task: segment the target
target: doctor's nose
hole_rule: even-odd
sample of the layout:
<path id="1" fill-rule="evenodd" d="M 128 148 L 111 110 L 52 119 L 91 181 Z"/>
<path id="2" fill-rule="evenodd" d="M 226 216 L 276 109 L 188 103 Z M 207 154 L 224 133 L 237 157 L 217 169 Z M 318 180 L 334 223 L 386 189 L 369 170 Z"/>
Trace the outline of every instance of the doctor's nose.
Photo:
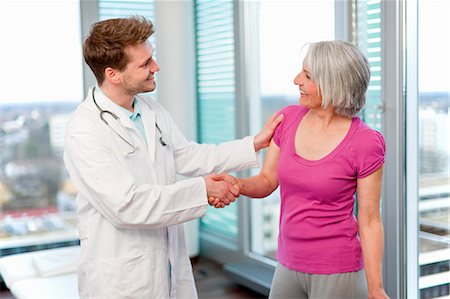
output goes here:
<path id="1" fill-rule="evenodd" d="M 150 70 L 152 74 L 158 72 L 160 69 L 159 65 L 157 64 L 156 60 L 153 59 L 151 63 L 152 63 L 151 68 L 150 66 Z"/>

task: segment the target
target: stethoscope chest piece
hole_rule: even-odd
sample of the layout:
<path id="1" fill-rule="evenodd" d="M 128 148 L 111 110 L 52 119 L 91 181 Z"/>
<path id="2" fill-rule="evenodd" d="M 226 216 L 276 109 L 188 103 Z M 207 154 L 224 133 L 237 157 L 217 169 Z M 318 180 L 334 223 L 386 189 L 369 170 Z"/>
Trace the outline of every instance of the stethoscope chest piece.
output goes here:
<path id="1" fill-rule="evenodd" d="M 160 135 L 159 140 L 160 144 L 164 147 L 171 144 L 170 143 L 169 138 L 163 133 L 159 126 L 157 122 L 155 122 L 156 127 L 159 132 Z"/>

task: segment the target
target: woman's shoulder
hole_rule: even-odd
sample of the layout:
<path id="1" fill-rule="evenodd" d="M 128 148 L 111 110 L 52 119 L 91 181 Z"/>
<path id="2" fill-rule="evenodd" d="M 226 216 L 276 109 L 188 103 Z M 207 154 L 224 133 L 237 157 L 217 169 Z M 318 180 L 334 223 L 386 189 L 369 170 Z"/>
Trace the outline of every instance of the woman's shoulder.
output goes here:
<path id="1" fill-rule="evenodd" d="M 286 115 L 290 115 L 294 113 L 305 112 L 308 110 L 307 108 L 298 104 L 294 104 L 286 106 L 280 110 L 280 113 L 282 113 Z"/>
<path id="2" fill-rule="evenodd" d="M 298 119 L 298 117 L 302 117 L 308 110 L 306 107 L 296 104 L 297 105 L 292 105 L 286 106 L 279 111 L 279 114 L 284 114 L 284 122 L 289 123 L 293 121 Z"/>
<path id="3" fill-rule="evenodd" d="M 356 126 L 352 144 L 356 148 L 360 151 L 367 152 L 374 151 L 378 151 L 385 152 L 385 143 L 383 135 L 377 130 L 373 129 L 364 122 L 360 118 L 356 117 Z"/>
<path id="4" fill-rule="evenodd" d="M 386 149 L 384 139 L 380 132 L 371 128 L 360 119 L 356 117 L 355 122 L 355 130 L 348 147 L 354 165 L 357 171 L 358 178 L 363 178 L 369 175 L 383 165 L 386 155 Z"/>
<path id="5" fill-rule="evenodd" d="M 355 117 L 356 126 L 356 130 L 355 132 L 358 136 L 363 137 L 370 137 L 370 136 L 374 138 L 383 138 L 382 134 L 377 130 L 372 128 L 368 125 L 361 119 L 359 117 Z"/>
<path id="6" fill-rule="evenodd" d="M 278 113 L 285 115 L 282 121 L 275 131 L 274 138 L 275 143 L 280 146 L 285 136 L 289 135 L 289 131 L 290 132 L 295 129 L 299 122 L 299 118 L 303 117 L 303 115 L 309 110 L 303 106 L 296 104 L 298 105 L 290 105 L 283 108 Z"/>

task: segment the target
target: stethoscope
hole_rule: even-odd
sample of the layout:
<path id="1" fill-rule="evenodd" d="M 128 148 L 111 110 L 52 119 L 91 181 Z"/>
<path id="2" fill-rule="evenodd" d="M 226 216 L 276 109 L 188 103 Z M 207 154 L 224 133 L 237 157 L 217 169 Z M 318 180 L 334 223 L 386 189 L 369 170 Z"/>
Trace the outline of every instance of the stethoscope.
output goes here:
<path id="1" fill-rule="evenodd" d="M 132 151 L 128 152 L 130 155 L 135 153 L 139 148 L 125 138 L 120 134 L 112 127 L 111 127 L 107 121 L 104 116 L 104 114 L 108 114 L 112 116 L 115 120 L 119 122 L 119 124 L 123 127 L 120 122 L 119 119 L 120 119 L 116 114 L 112 112 L 107 110 L 103 110 L 97 103 L 95 97 L 95 85 L 92 90 L 92 95 L 93 101 L 100 113 L 100 119 L 109 127 L 125 142 L 132 148 Z M 164 147 L 168 145 L 168 142 L 165 140 L 164 135 L 162 131 L 159 127 L 156 121 L 155 122 L 156 127 L 159 132 L 160 136 L 159 140 L 160 144 Z M 126 131 L 125 127 L 124 130 Z"/>

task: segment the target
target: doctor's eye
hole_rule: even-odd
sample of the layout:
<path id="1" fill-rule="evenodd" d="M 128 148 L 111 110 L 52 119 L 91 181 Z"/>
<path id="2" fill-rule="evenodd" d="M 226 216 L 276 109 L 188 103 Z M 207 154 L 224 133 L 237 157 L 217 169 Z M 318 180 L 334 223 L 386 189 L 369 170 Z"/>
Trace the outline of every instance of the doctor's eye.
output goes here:
<path id="1" fill-rule="evenodd" d="M 145 67 L 144 68 L 149 66 L 153 60 L 153 58 L 151 58 L 147 59 L 144 63 L 144 64 L 141 65 L 141 67 Z"/>

